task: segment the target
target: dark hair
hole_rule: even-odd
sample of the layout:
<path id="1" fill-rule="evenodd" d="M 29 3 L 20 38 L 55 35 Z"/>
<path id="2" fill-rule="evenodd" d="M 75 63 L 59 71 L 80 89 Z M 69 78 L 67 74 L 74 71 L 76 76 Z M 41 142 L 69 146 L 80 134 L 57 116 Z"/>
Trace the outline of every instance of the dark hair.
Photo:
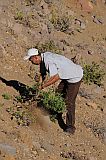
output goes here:
<path id="1" fill-rule="evenodd" d="M 40 71 L 42 78 L 42 80 L 45 80 L 46 76 L 46 69 L 44 61 L 44 59 L 43 59 L 40 64 Z"/>
<path id="2" fill-rule="evenodd" d="M 37 56 L 41 56 L 41 52 L 40 54 L 39 52 Z"/>

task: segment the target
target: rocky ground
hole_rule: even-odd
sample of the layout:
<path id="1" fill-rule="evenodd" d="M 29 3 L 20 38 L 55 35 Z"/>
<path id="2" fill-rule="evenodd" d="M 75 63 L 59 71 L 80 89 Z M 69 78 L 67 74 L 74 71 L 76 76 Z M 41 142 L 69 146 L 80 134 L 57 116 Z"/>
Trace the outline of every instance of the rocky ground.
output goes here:
<path id="1" fill-rule="evenodd" d="M 74 135 L 69 135 L 63 132 L 63 131 L 59 126 L 57 122 L 51 122 L 47 113 L 38 108 L 36 102 L 30 104 L 17 102 L 15 97 L 19 95 L 19 90 L 15 87 L 21 83 L 26 85 L 31 86 L 35 83 L 33 77 L 34 77 L 34 73 L 38 71 L 37 67 L 23 60 L 23 58 L 29 48 L 34 47 L 38 47 L 40 51 L 47 51 L 49 50 L 57 53 L 62 54 L 71 59 L 71 58 L 76 57 L 76 62 L 81 64 L 85 63 L 90 64 L 94 61 L 99 64 L 102 70 L 106 71 L 106 0 L 101 0 L 83 1 L 71 0 L 53 0 L 0 0 L 0 75 L 0 148 L 0 160 L 75 160 L 105 160 L 106 158 L 106 104 L 106 75 L 102 86 L 100 87 L 94 84 L 89 85 L 82 83 L 76 102 L 76 131 Z M 18 114 L 14 116 L 13 112 L 17 107 L 19 112 L 24 113 L 24 109 L 27 108 L 32 120 L 30 124 L 28 119 L 26 117 L 23 126 L 23 122 L 17 121 Z"/>

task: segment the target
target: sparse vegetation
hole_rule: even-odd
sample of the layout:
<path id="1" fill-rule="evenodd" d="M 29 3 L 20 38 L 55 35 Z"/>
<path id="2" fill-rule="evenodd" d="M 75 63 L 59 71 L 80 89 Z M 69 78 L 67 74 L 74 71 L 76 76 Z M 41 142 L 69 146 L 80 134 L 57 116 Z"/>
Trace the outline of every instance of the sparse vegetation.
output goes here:
<path id="1" fill-rule="evenodd" d="M 30 113 L 27 108 L 24 107 L 23 109 L 21 106 L 15 106 L 7 108 L 7 113 L 8 111 L 11 116 L 11 120 L 15 119 L 18 125 L 25 126 L 29 126 L 31 122 L 36 121 L 33 119 L 37 117 L 32 117 Z"/>
<path id="2" fill-rule="evenodd" d="M 38 92 L 38 86 L 36 85 L 31 87 L 27 86 L 24 86 L 23 91 L 23 95 L 16 96 L 14 100 L 15 102 L 16 100 L 16 105 L 15 105 L 11 107 L 7 108 L 7 113 L 8 111 L 11 116 L 11 120 L 15 119 L 18 125 L 27 126 L 31 125 L 30 124 L 30 123 L 35 122 L 36 117 L 33 117 L 31 114 L 31 113 L 27 107 L 28 106 L 23 104 L 26 102 L 29 102 L 35 100 Z M 5 97 L 7 98 L 7 96 L 5 93 L 4 96 Z"/>
<path id="3" fill-rule="evenodd" d="M 85 126 L 88 128 L 90 128 L 94 135 L 100 139 L 102 141 L 104 141 L 104 137 L 106 130 L 104 125 L 103 127 L 103 123 L 102 125 L 99 121 L 97 122 L 93 121 L 91 122 L 87 121 L 89 122 L 84 122 Z"/>
<path id="4" fill-rule="evenodd" d="M 28 20 L 32 17 L 30 17 L 27 15 L 26 15 L 21 11 L 17 11 L 15 16 L 14 17 L 15 20 L 19 23 L 24 25 L 25 26 L 31 27 L 30 24 L 30 20 Z"/>
<path id="5" fill-rule="evenodd" d="M 69 29 L 70 21 L 69 23 L 69 18 L 67 16 L 63 16 L 61 17 L 52 15 L 52 16 L 51 20 L 50 20 L 56 30 L 57 29 L 59 31 L 64 32 L 68 30 Z"/>
<path id="6" fill-rule="evenodd" d="M 23 21 L 22 20 L 24 19 L 24 15 L 23 12 L 19 11 L 17 11 L 15 17 L 14 16 L 15 20 Z"/>
<path id="7" fill-rule="evenodd" d="M 54 93 L 56 92 L 51 89 L 49 91 L 45 92 L 46 91 L 41 91 L 37 88 L 39 88 L 39 83 L 36 83 L 34 86 L 30 87 L 26 86 L 24 90 L 24 93 L 25 94 L 21 95 L 15 97 L 15 101 L 22 104 L 26 102 L 32 102 L 36 100 L 39 103 L 43 105 L 43 107 L 49 111 L 51 120 L 55 121 L 56 115 L 58 113 L 64 112 L 66 106 L 64 100 L 60 94 L 58 93 Z M 17 112 L 16 110 L 14 113 L 12 109 L 11 111 L 11 107 L 9 110 L 11 113 L 12 110 L 13 114 L 12 112 L 12 115 L 17 116 L 18 113 L 20 119 L 21 118 L 22 120 L 23 114 L 22 112 L 21 114 L 21 116 L 19 111 Z"/>
<path id="8" fill-rule="evenodd" d="M 20 95 L 15 97 L 15 99 L 18 103 L 19 102 L 23 103 L 30 100 L 34 100 L 34 99 L 36 96 L 38 92 L 38 88 L 37 85 L 35 85 L 31 87 L 27 86 L 26 85 L 23 89 L 23 94 Z"/>
<path id="9" fill-rule="evenodd" d="M 2 108 L 4 104 L 2 103 L 0 103 L 0 110 Z"/>
<path id="10" fill-rule="evenodd" d="M 26 86 L 26 90 L 24 95 L 20 95 L 15 97 L 15 101 L 18 103 L 16 104 L 21 103 L 21 104 L 19 107 L 18 105 L 8 108 L 7 110 L 11 115 L 11 119 L 15 118 L 19 126 L 20 125 L 27 125 L 31 124 L 28 122 L 31 121 L 29 117 L 29 111 L 28 113 L 26 108 L 22 107 L 22 104 L 24 107 L 24 103 L 27 102 L 33 102 L 35 100 L 43 106 L 50 114 L 50 119 L 53 121 L 55 121 L 57 114 L 58 113 L 64 112 L 64 111 L 66 107 L 64 100 L 60 94 L 59 93 L 55 93 L 55 91 L 50 89 L 49 91 L 45 92 L 46 91 L 41 91 L 37 88 L 39 88 L 39 83 L 35 83 L 37 84 L 31 87 Z M 3 96 L 7 98 L 7 95 Z"/>
<path id="11" fill-rule="evenodd" d="M 55 112 L 59 113 L 64 112 L 66 106 L 64 101 L 62 97 L 59 93 L 55 93 L 54 91 L 50 90 L 47 92 L 42 91 L 40 94 L 40 98 L 41 96 L 40 100 L 43 104 L 44 107 L 49 110 Z"/>
<path id="12" fill-rule="evenodd" d="M 89 84 L 93 83 L 99 86 L 103 85 L 102 84 L 102 81 L 104 77 L 105 73 L 104 72 L 97 63 L 93 62 L 92 63 L 91 65 L 85 64 L 84 65 L 83 69 L 84 67 L 84 77 L 83 78 L 85 83 Z"/>
<path id="13" fill-rule="evenodd" d="M 60 52 L 59 48 L 55 45 L 54 41 L 51 40 L 43 44 L 38 44 L 34 47 L 38 48 L 40 53 L 44 52 L 49 51 L 57 53 L 61 53 Z"/>
<path id="14" fill-rule="evenodd" d="M 106 111 L 105 103 L 106 97 L 106 75 L 101 76 L 101 73 L 106 70 L 106 54 L 105 56 L 106 48 L 106 36 L 105 32 L 106 28 L 105 26 L 106 22 L 106 0 L 73 1 L 69 0 L 18 0 L 0 0 L 0 13 L 1 17 L 0 22 L 0 70 L 0 93 L 1 91 L 0 100 L 0 160 L 35 160 L 33 159 L 42 160 L 102 160 L 106 159 L 105 151 L 106 149 L 106 123 L 105 125 Z M 40 83 L 39 76 L 37 74 L 35 78 L 35 72 L 39 72 L 39 67 L 33 64 L 29 61 L 24 61 L 23 58 L 27 53 L 28 49 L 36 46 L 41 54 L 48 51 L 63 55 L 72 60 L 77 64 L 81 64 L 82 60 L 86 63 L 84 66 L 84 78 L 80 88 L 76 101 L 75 132 L 73 135 L 65 132 L 66 122 L 67 120 L 65 107 L 59 109 L 54 107 L 55 105 L 52 97 L 49 100 L 46 94 L 48 94 L 49 87 L 43 89 L 41 94 L 36 86 L 37 78 Z M 92 64 L 93 60 L 98 66 L 96 70 L 100 73 L 93 71 Z M 49 76 L 48 72 L 44 83 L 48 80 Z M 52 90 L 50 90 L 50 94 L 54 93 L 55 96 L 57 94 Z M 52 85 L 56 87 L 60 81 L 59 81 Z M 46 105 L 46 103 L 53 105 L 53 109 L 51 109 L 50 105 Z M 60 103 L 60 98 L 55 100 L 56 102 Z M 44 76 L 46 72 L 42 71 L 42 76 Z M 45 104 L 43 102 L 44 98 L 46 102 Z M 88 69 L 85 65 L 89 65 Z M 63 110 L 63 114 L 59 113 Z M 63 122 L 61 116 L 62 114 Z"/>
<path id="15" fill-rule="evenodd" d="M 27 6 L 35 5 L 33 4 L 37 1 L 35 0 L 25 0 Z"/>
<path id="16" fill-rule="evenodd" d="M 2 93 L 2 97 L 7 100 L 10 100 L 11 98 L 11 97 L 8 93 L 4 93 L 3 95 Z"/>
<path id="17" fill-rule="evenodd" d="M 71 158 L 73 160 L 87 160 L 89 159 L 85 156 L 87 155 L 79 156 L 79 154 L 77 152 L 73 151 L 67 152 L 63 151 L 60 155 L 61 157 L 67 159 L 65 160 L 69 160 Z"/>

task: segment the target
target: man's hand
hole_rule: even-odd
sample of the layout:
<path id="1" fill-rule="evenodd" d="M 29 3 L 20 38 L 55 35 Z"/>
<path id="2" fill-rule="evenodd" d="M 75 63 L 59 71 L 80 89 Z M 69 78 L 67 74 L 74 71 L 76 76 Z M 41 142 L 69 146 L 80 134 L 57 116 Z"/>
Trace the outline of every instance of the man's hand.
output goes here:
<path id="1" fill-rule="evenodd" d="M 58 74 L 55 75 L 51 77 L 50 78 L 48 81 L 43 84 L 41 88 L 42 88 L 42 89 L 51 85 L 58 81 L 60 78 Z"/>
<path id="2" fill-rule="evenodd" d="M 43 89 L 42 84 L 39 86 L 39 90 L 42 90 Z"/>
<path id="3" fill-rule="evenodd" d="M 53 84 L 59 80 L 60 80 L 60 78 L 58 74 L 55 75 L 51 77 L 50 78 L 48 81 L 43 84 L 42 82 L 39 86 L 39 90 L 47 90 L 45 88 Z"/>
<path id="4" fill-rule="evenodd" d="M 44 89 L 43 85 L 40 85 L 39 88 L 39 90 L 47 91 L 47 90 L 46 86 Z"/>

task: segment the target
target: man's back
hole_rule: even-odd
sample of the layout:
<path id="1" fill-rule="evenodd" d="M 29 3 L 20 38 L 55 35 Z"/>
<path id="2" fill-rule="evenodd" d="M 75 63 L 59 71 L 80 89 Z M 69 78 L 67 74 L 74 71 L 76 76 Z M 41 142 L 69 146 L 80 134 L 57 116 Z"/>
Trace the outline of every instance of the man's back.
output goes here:
<path id="1" fill-rule="evenodd" d="M 81 66 L 74 63 L 69 59 L 64 56 L 56 54 L 50 52 L 46 52 L 42 54 L 41 54 L 43 58 L 44 55 L 44 59 L 45 65 L 47 70 L 49 70 L 50 76 L 53 76 L 53 74 L 57 74 L 58 73 L 60 78 L 63 79 L 67 79 L 68 82 L 73 83 L 77 82 L 82 79 L 83 75 L 83 71 Z"/>

